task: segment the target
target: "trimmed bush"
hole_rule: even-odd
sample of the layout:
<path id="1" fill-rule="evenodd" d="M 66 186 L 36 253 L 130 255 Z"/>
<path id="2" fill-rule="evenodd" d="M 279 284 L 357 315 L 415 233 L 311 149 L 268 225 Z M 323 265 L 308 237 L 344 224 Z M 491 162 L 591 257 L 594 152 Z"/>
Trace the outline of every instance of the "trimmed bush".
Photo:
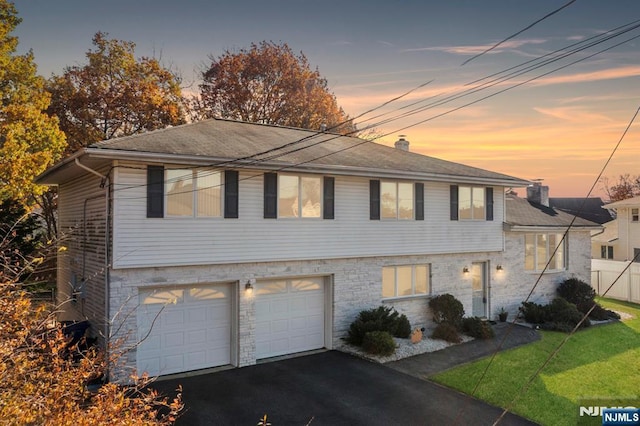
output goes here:
<path id="1" fill-rule="evenodd" d="M 544 322 L 567 324 L 573 328 L 581 321 L 583 314 L 579 311 L 577 309 L 575 305 L 562 298 L 556 298 L 546 307 L 547 314 Z M 588 327 L 590 324 L 588 317 L 581 325 L 581 327 Z"/>
<path id="2" fill-rule="evenodd" d="M 596 292 L 589 284 L 575 278 L 565 280 L 558 288 L 557 291 L 562 298 L 575 305 L 579 312 L 586 314 L 593 306 L 593 309 L 589 315 L 589 318 L 596 321 L 601 321 L 620 318 L 618 314 L 612 311 L 605 309 L 595 301 Z"/>
<path id="3" fill-rule="evenodd" d="M 464 309 L 462 303 L 450 294 L 444 294 L 433 297 L 429 301 L 429 306 L 431 309 L 433 316 L 433 320 L 436 324 L 440 324 L 444 323 L 452 325 L 457 330 L 461 330 L 462 326 L 462 320 L 464 316 Z"/>
<path id="4" fill-rule="evenodd" d="M 363 339 L 362 348 L 368 353 L 377 355 L 388 356 L 394 354 L 396 347 L 392 335 L 386 331 L 372 331 L 366 333 Z"/>
<path id="5" fill-rule="evenodd" d="M 407 318 L 405 315 L 401 315 L 391 307 L 380 306 L 380 307 L 367 310 L 361 311 L 356 319 L 350 326 L 346 340 L 350 343 L 357 346 L 361 346 L 365 335 L 369 332 L 376 331 L 386 331 L 391 335 L 397 337 L 408 338 L 411 332 L 411 327 Z"/>
<path id="6" fill-rule="evenodd" d="M 410 323 L 406 315 L 403 314 L 398 317 L 397 323 L 397 327 L 396 332 L 393 336 L 400 338 L 409 338 L 412 331 Z"/>
<path id="7" fill-rule="evenodd" d="M 596 294 L 595 290 L 587 283 L 575 278 L 570 278 L 560 284 L 557 290 L 558 295 L 567 301 L 576 305 L 577 306 L 586 302 L 593 302 L 595 298 Z"/>
<path id="8" fill-rule="evenodd" d="M 519 309 L 524 318 L 526 322 L 533 324 L 540 324 L 545 322 L 545 318 L 546 314 L 544 306 L 531 302 L 523 302 L 521 307 Z"/>
<path id="9" fill-rule="evenodd" d="M 548 330 L 554 330 L 567 332 L 570 331 L 581 321 L 583 314 L 577 309 L 575 305 L 562 298 L 555 298 L 549 305 L 543 306 L 530 302 L 524 303 L 520 309 L 526 321 L 535 324 L 539 324 L 541 328 Z M 581 325 L 581 327 L 588 327 L 590 324 L 588 317 Z"/>
<path id="10" fill-rule="evenodd" d="M 473 317 L 467 317 L 463 319 L 462 329 L 465 334 L 472 337 L 482 339 L 488 339 L 493 338 L 495 334 L 493 329 L 487 321 L 483 321 L 480 317 L 475 316 Z"/>
<path id="11" fill-rule="evenodd" d="M 460 343 L 461 339 L 459 335 L 456 327 L 449 323 L 441 322 L 436 327 L 433 332 L 431 336 L 434 339 L 438 339 L 453 343 Z"/>

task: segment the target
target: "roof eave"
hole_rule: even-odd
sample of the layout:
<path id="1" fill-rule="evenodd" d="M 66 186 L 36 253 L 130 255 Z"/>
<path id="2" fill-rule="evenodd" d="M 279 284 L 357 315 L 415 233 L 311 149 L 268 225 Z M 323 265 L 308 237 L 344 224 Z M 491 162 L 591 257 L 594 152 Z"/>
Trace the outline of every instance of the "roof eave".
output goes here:
<path id="1" fill-rule="evenodd" d="M 91 158 L 100 158 L 113 160 L 138 161 L 153 163 L 164 163 L 185 164 L 199 166 L 210 166 L 215 167 L 218 163 L 221 167 L 230 166 L 233 161 L 233 168 L 237 169 L 301 171 L 311 173 L 326 173 L 338 175 L 352 176 L 409 179 L 446 182 L 473 183 L 512 187 L 522 187 L 530 185 L 529 181 L 516 178 L 480 177 L 459 175 L 384 169 L 308 163 L 293 164 L 284 162 L 261 162 L 257 165 L 253 160 L 238 161 L 228 158 L 206 157 L 194 155 L 116 150 L 92 147 L 84 149 Z"/>
<path id="2" fill-rule="evenodd" d="M 503 222 L 503 228 L 505 231 L 522 232 L 529 232 L 533 231 L 546 232 L 565 232 L 569 227 L 568 225 L 531 225 L 511 224 L 507 222 Z M 587 225 L 574 225 L 570 228 L 573 230 L 587 231 L 603 229 L 601 226 Z"/>

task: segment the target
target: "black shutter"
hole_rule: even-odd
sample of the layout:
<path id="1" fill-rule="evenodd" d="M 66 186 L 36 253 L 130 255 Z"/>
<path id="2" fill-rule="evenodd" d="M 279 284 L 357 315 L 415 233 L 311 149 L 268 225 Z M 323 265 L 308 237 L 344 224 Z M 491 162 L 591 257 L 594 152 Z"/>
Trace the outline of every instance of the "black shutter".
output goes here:
<path id="1" fill-rule="evenodd" d="M 238 171 L 232 170 L 225 170 L 224 175 L 224 218 L 239 218 L 239 190 Z"/>
<path id="2" fill-rule="evenodd" d="M 164 166 L 147 166 L 147 218 L 162 218 L 164 213 Z"/>
<path id="3" fill-rule="evenodd" d="M 370 220 L 380 220 L 380 180 L 370 180 Z"/>
<path id="4" fill-rule="evenodd" d="M 459 208 L 458 203 L 458 186 L 456 185 L 451 185 L 450 188 L 450 220 L 455 221 L 459 220 L 458 219 L 458 212 Z"/>
<path id="5" fill-rule="evenodd" d="M 415 220 L 424 220 L 424 183 L 414 183 L 415 191 Z"/>
<path id="6" fill-rule="evenodd" d="M 486 210 L 486 220 L 489 221 L 493 221 L 494 219 L 494 207 L 493 192 L 493 188 L 488 186 L 485 190 L 486 196 L 485 194 Z"/>
<path id="7" fill-rule="evenodd" d="M 334 189 L 335 181 L 335 177 L 324 177 L 323 182 L 323 219 L 334 219 L 335 211 L 334 213 L 335 207 L 334 205 L 335 201 Z"/>
<path id="8" fill-rule="evenodd" d="M 264 219 L 273 219 L 277 218 L 277 173 L 264 173 Z"/>

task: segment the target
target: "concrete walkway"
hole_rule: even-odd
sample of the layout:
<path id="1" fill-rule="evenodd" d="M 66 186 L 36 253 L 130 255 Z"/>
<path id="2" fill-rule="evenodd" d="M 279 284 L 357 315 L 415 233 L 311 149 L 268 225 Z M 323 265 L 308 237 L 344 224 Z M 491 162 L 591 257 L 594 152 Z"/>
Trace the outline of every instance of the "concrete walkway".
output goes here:
<path id="1" fill-rule="evenodd" d="M 448 347 L 439 351 L 423 354 L 383 364 L 387 367 L 421 379 L 426 379 L 438 373 L 463 364 L 468 363 L 493 354 L 497 350 L 499 345 L 501 351 L 536 341 L 540 339 L 540 333 L 528 327 L 507 322 L 505 323 L 498 323 L 493 326 L 496 337 L 488 340 L 476 339 L 472 341 Z"/>

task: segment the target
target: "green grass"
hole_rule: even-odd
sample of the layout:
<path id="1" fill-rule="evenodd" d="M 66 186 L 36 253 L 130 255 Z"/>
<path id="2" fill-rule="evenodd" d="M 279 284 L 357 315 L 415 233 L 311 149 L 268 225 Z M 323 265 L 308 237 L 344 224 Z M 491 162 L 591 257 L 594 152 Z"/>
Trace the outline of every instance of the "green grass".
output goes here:
<path id="1" fill-rule="evenodd" d="M 510 411 L 544 425 L 575 425 L 578 420 L 579 404 L 580 399 L 621 398 L 640 398 L 640 305 L 633 304 L 607 299 L 598 299 L 605 308 L 630 313 L 635 317 L 627 321 L 587 328 L 573 335 L 546 367 L 532 382 L 526 392 L 521 392 L 523 387 L 567 335 L 563 333 L 543 331 L 540 341 L 518 348 L 499 353 L 494 359 L 474 396 L 497 406 L 505 408 L 510 407 Z M 489 357 L 451 370 L 432 377 L 434 381 L 470 394 L 489 363 Z"/>

